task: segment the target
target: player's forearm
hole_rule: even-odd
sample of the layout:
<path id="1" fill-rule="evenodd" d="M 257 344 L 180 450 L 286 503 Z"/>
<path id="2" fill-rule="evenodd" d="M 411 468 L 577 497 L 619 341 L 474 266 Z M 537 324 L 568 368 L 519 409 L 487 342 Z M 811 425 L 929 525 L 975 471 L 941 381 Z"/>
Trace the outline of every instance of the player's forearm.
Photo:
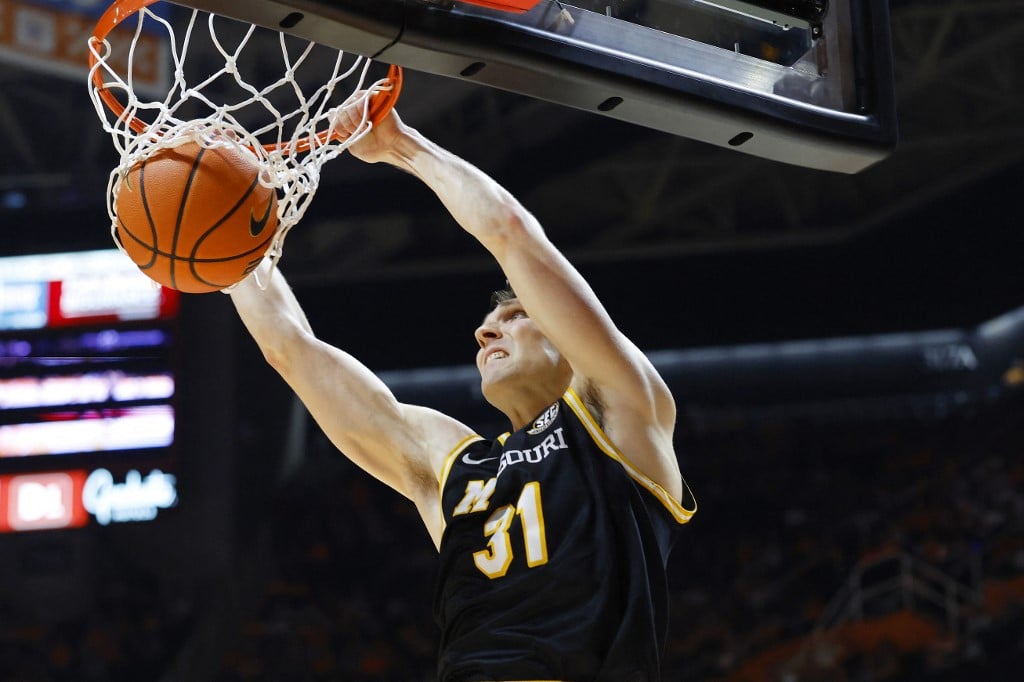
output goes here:
<path id="1" fill-rule="evenodd" d="M 282 273 L 269 268 L 269 261 L 265 261 L 256 273 L 235 287 L 229 294 L 242 321 L 271 364 L 277 365 L 286 355 L 289 349 L 296 347 L 291 341 L 296 334 L 313 334 L 308 321 Z"/>
<path id="2" fill-rule="evenodd" d="M 402 137 L 393 150 L 392 163 L 416 176 L 432 189 L 458 223 L 497 256 L 504 243 L 514 231 L 525 228 L 540 231 L 540 227 L 526 209 L 506 190 L 481 170 L 410 129 L 407 135 Z"/>

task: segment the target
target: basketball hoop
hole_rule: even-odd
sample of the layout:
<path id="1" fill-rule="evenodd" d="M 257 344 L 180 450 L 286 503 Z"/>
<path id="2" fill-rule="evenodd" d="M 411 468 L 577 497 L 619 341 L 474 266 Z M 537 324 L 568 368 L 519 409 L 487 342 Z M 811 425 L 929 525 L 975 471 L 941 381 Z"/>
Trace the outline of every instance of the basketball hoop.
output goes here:
<path id="1" fill-rule="evenodd" d="M 259 183 L 278 192 L 278 227 L 267 254 L 275 264 L 282 254 L 285 235 L 301 219 L 319 185 L 320 167 L 366 134 L 389 113 L 401 91 L 402 69 L 392 64 L 384 77 L 368 83 L 371 60 L 281 33 L 193 9 L 180 40 L 170 22 L 147 8 L 160 0 L 115 0 L 100 18 L 89 41 L 89 91 L 104 130 L 111 135 L 119 160 L 108 181 L 107 204 L 113 237 L 117 226 L 116 203 L 122 182 L 131 168 L 162 150 L 194 142 L 205 148 L 231 146 L 249 151 L 260 167 Z M 173 66 L 168 92 L 159 97 L 142 97 L 135 86 L 139 40 L 144 31 L 154 31 L 168 38 Z M 332 128 L 332 114 L 341 107 L 358 107 L 362 121 L 352 136 L 342 139 Z M 224 63 L 217 71 L 191 83 L 184 64 L 190 52 Z M 270 51 L 247 45 L 276 38 L 282 73 L 266 83 Z M 133 16 L 135 23 L 132 36 L 124 24 Z M 118 52 L 110 42 L 116 28 L 119 41 Z M 197 29 L 203 16 L 208 30 Z M 205 60 L 200 68 L 210 68 Z"/>

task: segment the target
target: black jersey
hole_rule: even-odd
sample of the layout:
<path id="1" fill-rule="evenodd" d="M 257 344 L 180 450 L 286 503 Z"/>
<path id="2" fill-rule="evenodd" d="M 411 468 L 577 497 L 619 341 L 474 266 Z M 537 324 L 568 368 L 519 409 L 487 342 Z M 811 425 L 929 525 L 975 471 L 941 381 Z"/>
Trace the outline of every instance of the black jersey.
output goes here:
<path id="1" fill-rule="evenodd" d="M 570 390 L 528 426 L 490 442 L 477 436 L 466 439 L 449 455 L 441 480 L 442 509 L 446 525 L 440 548 L 440 566 L 433 610 L 441 628 L 439 679 L 443 682 L 490 680 L 553 680 L 625 682 L 658 682 L 668 620 L 665 566 L 677 526 L 689 520 L 696 506 L 686 507 L 637 470 L 612 444 L 574 391 Z"/>

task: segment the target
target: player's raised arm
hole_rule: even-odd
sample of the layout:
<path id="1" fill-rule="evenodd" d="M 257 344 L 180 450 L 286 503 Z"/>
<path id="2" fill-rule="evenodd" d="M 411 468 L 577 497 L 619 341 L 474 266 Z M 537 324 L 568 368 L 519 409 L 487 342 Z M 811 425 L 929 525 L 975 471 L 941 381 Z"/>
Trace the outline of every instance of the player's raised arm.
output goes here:
<path id="1" fill-rule="evenodd" d="M 432 188 L 458 223 L 492 253 L 507 277 L 526 313 L 571 365 L 573 372 L 572 385 L 599 414 L 608 435 L 653 479 L 680 500 L 682 484 L 672 444 L 676 407 L 667 386 L 643 353 L 615 325 L 587 282 L 553 245 L 536 219 L 505 189 L 474 166 L 443 149 L 404 124 L 394 112 L 374 132 L 350 148 L 353 154 L 368 162 L 385 161 L 411 173 Z"/>
<path id="2" fill-rule="evenodd" d="M 441 531 L 437 509 L 437 480 L 444 455 L 460 440 L 470 434 L 468 427 L 434 410 L 400 403 L 384 383 L 353 356 L 316 338 L 302 310 L 281 272 L 268 270 L 268 262 L 255 275 L 267 286 L 265 290 L 258 285 L 256 277 L 249 277 L 229 293 L 243 322 L 270 364 L 294 390 L 327 436 L 342 452 L 363 469 L 415 502 L 435 542 L 439 541 Z"/>

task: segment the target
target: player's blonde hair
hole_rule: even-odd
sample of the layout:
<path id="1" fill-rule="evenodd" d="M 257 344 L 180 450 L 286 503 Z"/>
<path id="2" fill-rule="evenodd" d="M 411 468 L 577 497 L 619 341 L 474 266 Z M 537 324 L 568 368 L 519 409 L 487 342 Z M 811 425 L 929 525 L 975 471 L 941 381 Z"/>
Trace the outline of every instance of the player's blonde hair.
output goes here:
<path id="1" fill-rule="evenodd" d="M 501 289 L 492 292 L 490 298 L 490 305 L 488 310 L 491 311 L 503 303 L 518 298 L 508 281 L 506 279 L 505 287 Z"/>

